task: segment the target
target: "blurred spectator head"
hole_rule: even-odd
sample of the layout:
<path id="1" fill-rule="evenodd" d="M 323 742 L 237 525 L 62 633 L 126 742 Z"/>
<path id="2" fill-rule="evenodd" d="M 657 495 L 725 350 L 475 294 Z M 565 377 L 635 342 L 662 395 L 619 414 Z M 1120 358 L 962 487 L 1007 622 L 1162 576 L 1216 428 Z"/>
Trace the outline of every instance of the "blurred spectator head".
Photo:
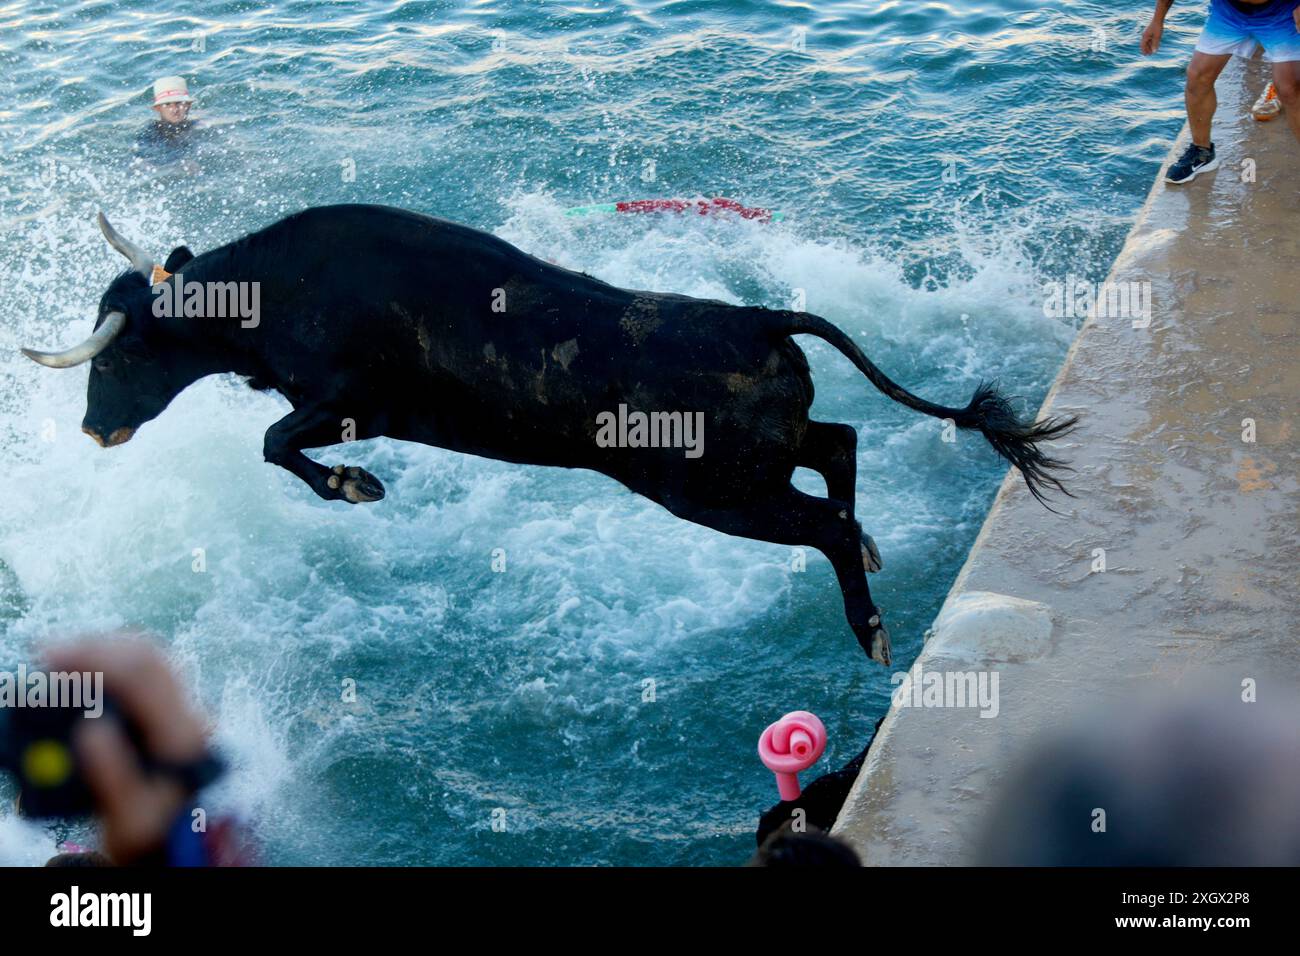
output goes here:
<path id="1" fill-rule="evenodd" d="M 976 862 L 983 865 L 1078 866 L 1159 866 L 1300 865 L 1300 705 L 1273 685 L 1256 701 L 1233 682 L 1217 681 L 1138 703 L 1099 710 L 1048 737 L 1015 769 L 994 801 L 976 848 Z"/>

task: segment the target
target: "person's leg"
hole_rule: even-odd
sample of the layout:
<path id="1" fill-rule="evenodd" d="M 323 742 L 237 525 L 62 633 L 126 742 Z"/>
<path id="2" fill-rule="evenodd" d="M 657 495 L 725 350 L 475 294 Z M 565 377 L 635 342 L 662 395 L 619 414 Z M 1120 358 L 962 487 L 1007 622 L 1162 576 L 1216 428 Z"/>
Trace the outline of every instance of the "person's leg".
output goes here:
<path id="1" fill-rule="evenodd" d="M 1274 85 L 1293 134 L 1300 140 L 1300 36 L 1300 26 L 1297 22 L 1297 17 L 1300 13 L 1300 0 L 1290 0 L 1274 12 L 1267 23 L 1260 25 L 1254 30 L 1264 49 L 1266 59 L 1272 62 Z"/>
<path id="2" fill-rule="evenodd" d="M 1198 50 L 1194 54 L 1188 68 L 1185 92 L 1185 99 L 1192 140 L 1195 145 L 1208 148 L 1211 144 L 1211 131 L 1212 119 L 1217 106 L 1215 82 L 1231 58 L 1231 54 L 1208 54 Z"/>
<path id="3" fill-rule="evenodd" d="M 1273 75 L 1278 97 L 1282 102 L 1287 120 L 1294 135 L 1300 142 L 1300 61 L 1290 61 L 1273 63 Z"/>

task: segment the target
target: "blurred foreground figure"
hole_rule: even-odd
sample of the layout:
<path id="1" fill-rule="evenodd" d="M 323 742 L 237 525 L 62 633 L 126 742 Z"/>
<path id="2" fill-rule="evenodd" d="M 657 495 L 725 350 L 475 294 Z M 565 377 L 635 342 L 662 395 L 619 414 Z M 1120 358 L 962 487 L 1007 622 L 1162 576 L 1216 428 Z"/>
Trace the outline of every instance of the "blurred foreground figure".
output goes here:
<path id="1" fill-rule="evenodd" d="M 103 847 L 99 853 L 79 847 L 50 859 L 49 866 L 197 866 L 246 865 L 253 862 L 252 846 L 239 826 L 229 819 L 211 819 L 198 800 L 199 791 L 220 776 L 223 763 L 210 749 L 207 720 L 191 706 L 183 685 L 173 673 L 162 653 L 143 639 L 93 639 L 51 648 L 46 657 L 51 671 L 103 674 L 104 689 L 115 703 L 115 712 L 79 721 L 71 739 L 79 769 L 94 800 L 94 815 L 100 826 Z"/>
<path id="2" fill-rule="evenodd" d="M 795 831 L 791 821 L 787 821 L 766 838 L 745 866 L 754 867 L 860 867 L 861 863 L 855 850 L 845 842 L 810 824 L 804 832 Z"/>
<path id="3" fill-rule="evenodd" d="M 1243 701 L 1252 694 L 1221 680 L 1133 707 L 1112 707 L 1051 736 L 1009 778 L 986 823 L 975 862 L 981 865 L 1075 866 L 1300 866 L 1300 704 L 1293 696 L 1282 697 L 1275 683 L 1260 691 L 1260 702 Z"/>

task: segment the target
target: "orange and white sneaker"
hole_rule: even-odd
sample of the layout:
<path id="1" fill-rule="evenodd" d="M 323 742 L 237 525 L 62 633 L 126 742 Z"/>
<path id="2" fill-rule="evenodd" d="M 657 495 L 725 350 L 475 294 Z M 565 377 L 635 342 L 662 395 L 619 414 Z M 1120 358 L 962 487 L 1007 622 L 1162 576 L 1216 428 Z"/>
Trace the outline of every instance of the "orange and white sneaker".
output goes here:
<path id="1" fill-rule="evenodd" d="M 1280 114 L 1282 106 L 1274 83 L 1270 83 L 1266 90 L 1259 97 L 1252 108 L 1252 116 L 1259 121 L 1270 121 Z"/>

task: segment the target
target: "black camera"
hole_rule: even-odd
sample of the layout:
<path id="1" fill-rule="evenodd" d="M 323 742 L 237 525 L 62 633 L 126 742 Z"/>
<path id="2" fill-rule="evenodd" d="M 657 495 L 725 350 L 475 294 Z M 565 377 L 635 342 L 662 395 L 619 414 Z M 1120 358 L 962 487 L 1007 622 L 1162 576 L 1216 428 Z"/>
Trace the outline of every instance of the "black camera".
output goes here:
<path id="1" fill-rule="evenodd" d="M 134 727 L 122 718 L 119 710 L 110 699 L 101 698 L 97 716 L 87 718 L 85 706 L 0 706 L 0 769 L 7 770 L 15 776 L 20 787 L 19 810 L 23 816 L 37 818 L 85 816 L 94 811 L 94 801 L 82 775 L 72 739 L 74 732 L 84 719 L 117 720 L 140 753 L 140 738 Z"/>

